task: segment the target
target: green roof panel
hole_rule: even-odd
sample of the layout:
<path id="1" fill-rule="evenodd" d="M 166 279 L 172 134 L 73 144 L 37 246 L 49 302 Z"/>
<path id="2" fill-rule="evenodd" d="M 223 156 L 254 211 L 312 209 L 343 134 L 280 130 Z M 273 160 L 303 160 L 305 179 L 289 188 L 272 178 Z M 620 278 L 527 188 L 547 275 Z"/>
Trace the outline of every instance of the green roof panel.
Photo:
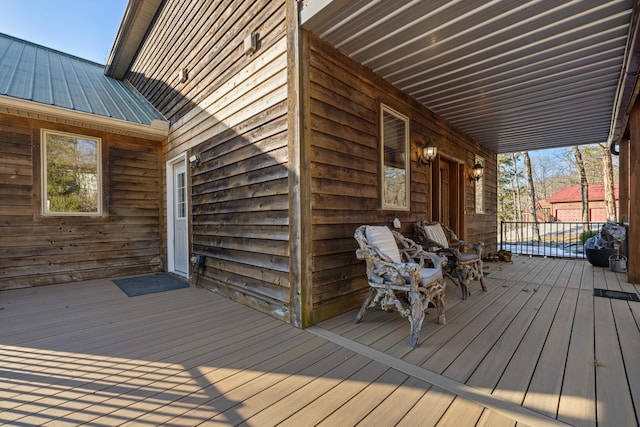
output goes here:
<path id="1" fill-rule="evenodd" d="M 164 117 L 147 102 L 131 87 L 122 81 L 106 76 L 102 65 L 0 33 L 0 95 L 8 96 L 72 110 L 146 125 L 150 125 L 153 120 L 165 121 Z"/>

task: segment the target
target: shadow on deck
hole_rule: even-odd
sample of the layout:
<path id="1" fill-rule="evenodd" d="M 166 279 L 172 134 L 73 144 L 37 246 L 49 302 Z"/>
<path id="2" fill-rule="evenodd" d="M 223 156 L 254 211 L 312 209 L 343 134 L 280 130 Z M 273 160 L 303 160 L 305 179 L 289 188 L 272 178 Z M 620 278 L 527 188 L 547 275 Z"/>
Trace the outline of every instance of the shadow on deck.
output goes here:
<path id="1" fill-rule="evenodd" d="M 451 284 L 447 294 L 447 325 L 437 325 L 432 312 L 425 321 L 417 349 L 410 348 L 408 322 L 395 313 L 371 311 L 360 324 L 354 324 L 355 310 L 302 331 L 203 289 L 191 288 L 129 298 L 109 279 L 0 292 L 0 423 L 15 425 L 210 425 L 428 425 L 587 425 L 636 425 L 640 406 L 640 303 L 592 296 L 595 287 L 636 293 L 623 274 L 592 267 L 588 262 L 519 257 L 511 264 L 487 264 L 487 293 L 474 282 L 470 299 L 461 302 L 459 291 Z"/>

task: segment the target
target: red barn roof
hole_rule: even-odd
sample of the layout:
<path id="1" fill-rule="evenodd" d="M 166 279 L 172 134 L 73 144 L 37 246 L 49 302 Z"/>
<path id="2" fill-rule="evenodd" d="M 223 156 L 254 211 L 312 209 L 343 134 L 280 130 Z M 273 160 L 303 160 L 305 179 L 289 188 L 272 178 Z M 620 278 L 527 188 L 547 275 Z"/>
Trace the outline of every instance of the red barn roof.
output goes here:
<path id="1" fill-rule="evenodd" d="M 581 185 L 574 185 L 572 186 L 564 187 L 548 199 L 548 202 L 552 203 L 573 202 L 581 202 Z M 604 200 L 604 184 L 590 184 L 588 187 L 588 201 L 599 201 Z M 619 182 L 614 182 L 614 194 L 616 201 L 619 197 Z"/>

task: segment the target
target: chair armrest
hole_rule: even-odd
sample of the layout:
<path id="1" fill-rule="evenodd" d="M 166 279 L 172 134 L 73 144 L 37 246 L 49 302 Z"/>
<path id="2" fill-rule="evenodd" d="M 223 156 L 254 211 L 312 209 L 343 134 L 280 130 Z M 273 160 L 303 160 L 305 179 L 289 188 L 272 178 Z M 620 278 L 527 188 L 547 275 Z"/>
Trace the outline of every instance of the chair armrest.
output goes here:
<path id="1" fill-rule="evenodd" d="M 435 269 L 443 269 L 446 265 L 448 261 L 446 256 L 443 256 L 438 253 L 427 251 L 421 248 L 421 250 L 411 253 L 411 257 L 418 262 L 421 267 L 425 267 L 425 260 L 429 261 L 428 263 L 432 265 Z"/>
<path id="2" fill-rule="evenodd" d="M 384 260 L 376 256 L 372 256 L 367 250 L 358 249 L 356 252 L 357 259 L 365 259 L 367 266 L 367 275 L 370 280 L 382 286 L 385 282 L 393 287 L 402 288 L 405 290 L 408 285 L 412 287 L 419 286 L 421 279 L 420 273 L 421 265 L 415 262 L 401 263 L 396 263 Z"/>
<path id="3" fill-rule="evenodd" d="M 457 241 L 451 242 L 451 247 L 456 247 L 454 248 L 458 249 L 462 247 L 475 251 L 480 257 L 484 246 L 484 242 L 471 243 L 460 240 L 455 240 Z"/>
<path id="4" fill-rule="evenodd" d="M 457 265 L 462 261 L 462 257 L 460 252 L 458 248 L 452 246 L 452 247 L 441 249 L 437 251 L 437 254 L 442 255 L 446 257 L 453 257 L 452 264 L 453 265 Z"/>
<path id="5" fill-rule="evenodd" d="M 409 262 L 417 262 L 421 268 L 425 266 L 425 260 L 428 260 L 436 268 L 444 268 L 447 262 L 447 258 L 426 250 L 420 245 L 415 243 L 413 240 L 406 238 L 398 232 L 392 231 L 393 234 L 397 242 L 401 245 L 402 249 L 400 249 L 401 255 Z"/>
<path id="6" fill-rule="evenodd" d="M 392 231 L 393 236 L 399 246 L 399 248 L 401 255 L 406 262 L 411 262 L 413 258 L 412 254 L 422 249 L 413 241 L 405 237 L 400 233 L 396 231 Z"/>

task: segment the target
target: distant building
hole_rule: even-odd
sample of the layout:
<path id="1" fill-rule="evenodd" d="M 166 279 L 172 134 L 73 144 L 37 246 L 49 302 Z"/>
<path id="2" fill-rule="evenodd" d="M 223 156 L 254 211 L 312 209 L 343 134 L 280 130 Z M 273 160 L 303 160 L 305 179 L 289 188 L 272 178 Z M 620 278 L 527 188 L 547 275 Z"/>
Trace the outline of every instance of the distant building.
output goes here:
<path id="1" fill-rule="evenodd" d="M 536 216 L 537 222 L 552 222 L 556 221 L 555 217 L 551 213 L 551 204 L 546 200 L 541 200 L 536 202 Z M 530 207 L 528 205 L 524 207 L 523 215 L 524 221 L 529 221 L 529 222 L 533 221 L 530 211 Z"/>
<path id="2" fill-rule="evenodd" d="M 550 213 L 554 220 L 561 222 L 578 222 L 582 221 L 581 190 L 581 185 L 574 185 L 572 186 L 564 187 L 546 201 L 550 207 Z M 590 184 L 588 188 L 589 218 L 589 222 L 604 222 L 607 220 L 605 203 L 604 198 L 604 184 Z M 614 182 L 614 195 L 616 203 L 616 212 L 619 212 L 619 187 L 618 182 Z"/>

